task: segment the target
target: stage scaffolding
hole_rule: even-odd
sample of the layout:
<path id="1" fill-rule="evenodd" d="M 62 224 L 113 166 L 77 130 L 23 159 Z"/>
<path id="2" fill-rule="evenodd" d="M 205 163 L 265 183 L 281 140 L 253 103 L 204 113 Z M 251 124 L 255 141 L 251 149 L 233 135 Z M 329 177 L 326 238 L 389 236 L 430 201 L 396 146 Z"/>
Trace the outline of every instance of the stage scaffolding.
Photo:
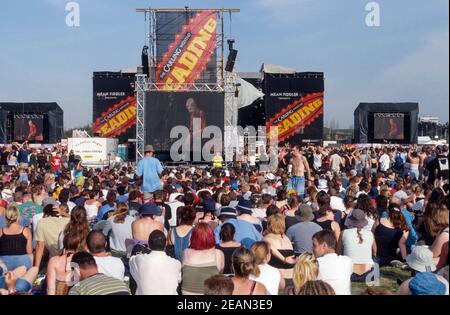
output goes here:
<path id="1" fill-rule="evenodd" d="M 159 12 L 191 12 L 214 11 L 218 14 L 220 21 L 220 33 L 218 33 L 217 48 L 219 54 L 217 72 L 217 82 L 203 83 L 185 83 L 181 84 L 184 91 L 197 91 L 217 93 L 225 93 L 224 110 L 224 145 L 225 161 L 230 162 L 233 158 L 233 146 L 237 146 L 232 140 L 237 138 L 233 136 L 238 119 L 237 99 L 235 95 L 236 90 L 237 74 L 225 71 L 225 33 L 224 21 L 226 13 L 230 14 L 230 20 L 232 13 L 240 12 L 240 9 L 191 9 L 187 8 L 181 9 L 167 9 L 145 8 L 135 9 L 139 13 L 144 13 L 146 22 L 148 29 L 148 46 L 150 77 L 142 73 L 142 68 L 136 76 L 136 104 L 137 108 L 136 137 L 136 159 L 138 161 L 144 157 L 145 137 L 145 122 L 146 92 L 155 91 L 161 91 L 164 84 L 155 83 L 156 74 L 157 58 L 156 14 Z"/>

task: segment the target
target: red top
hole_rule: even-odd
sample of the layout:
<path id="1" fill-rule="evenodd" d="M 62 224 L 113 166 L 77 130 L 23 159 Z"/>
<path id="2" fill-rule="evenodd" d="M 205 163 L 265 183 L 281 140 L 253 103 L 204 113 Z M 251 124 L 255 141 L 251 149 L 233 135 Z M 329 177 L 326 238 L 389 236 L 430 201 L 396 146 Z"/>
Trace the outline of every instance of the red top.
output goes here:
<path id="1" fill-rule="evenodd" d="M 50 159 L 50 166 L 52 171 L 56 171 L 61 170 L 62 166 L 62 161 L 61 157 L 57 156 L 52 156 Z"/>

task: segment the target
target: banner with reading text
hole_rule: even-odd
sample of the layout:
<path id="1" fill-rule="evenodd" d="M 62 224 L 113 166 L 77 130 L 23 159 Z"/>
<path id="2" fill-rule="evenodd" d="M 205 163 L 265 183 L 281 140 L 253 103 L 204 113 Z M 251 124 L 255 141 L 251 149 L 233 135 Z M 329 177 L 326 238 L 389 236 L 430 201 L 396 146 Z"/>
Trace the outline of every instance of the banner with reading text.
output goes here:
<path id="1" fill-rule="evenodd" d="M 119 103 L 111 107 L 98 118 L 94 123 L 92 128 L 94 134 L 98 134 L 102 137 L 115 137 L 125 132 L 136 124 L 136 97 L 132 96 L 127 98 Z"/>
<path id="2" fill-rule="evenodd" d="M 266 128 L 270 137 L 278 136 L 278 141 L 281 145 L 287 143 L 293 144 L 320 143 L 323 139 L 324 88 L 324 81 L 323 77 L 320 73 L 314 76 L 308 74 L 298 73 L 291 75 L 274 75 L 266 74 L 264 87 L 265 96 Z"/>
<path id="3" fill-rule="evenodd" d="M 199 83 L 211 83 L 216 82 L 217 78 L 216 73 L 217 69 L 216 60 L 217 36 L 217 15 L 216 11 L 202 11 L 200 12 L 163 12 L 157 13 L 156 20 L 157 30 L 156 34 L 157 42 L 157 56 L 156 83 L 162 84 L 160 90 L 173 91 L 178 91 L 187 89 L 182 84 Z"/>

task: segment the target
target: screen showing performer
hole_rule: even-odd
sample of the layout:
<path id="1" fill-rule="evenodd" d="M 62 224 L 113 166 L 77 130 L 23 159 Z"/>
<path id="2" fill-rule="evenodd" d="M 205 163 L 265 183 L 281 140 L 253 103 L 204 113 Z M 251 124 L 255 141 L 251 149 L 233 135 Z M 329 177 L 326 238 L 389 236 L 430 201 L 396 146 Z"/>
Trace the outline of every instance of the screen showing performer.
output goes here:
<path id="1" fill-rule="evenodd" d="M 216 126 L 223 130 L 224 124 L 224 94 L 213 92 L 158 92 L 146 93 L 146 104 L 150 104 L 146 107 L 145 117 L 146 129 L 146 142 L 151 143 L 157 150 L 164 151 L 169 151 L 173 143 L 177 141 L 180 137 L 176 136 L 171 138 L 170 134 L 174 128 L 180 127 L 184 128 L 190 132 L 185 138 L 185 144 L 189 141 L 192 145 L 194 139 L 202 140 L 202 143 L 207 141 L 208 135 L 203 135 L 207 126 Z"/>
<path id="2" fill-rule="evenodd" d="M 41 118 L 22 117 L 14 117 L 14 140 L 16 141 L 43 142 L 43 117 Z"/>
<path id="3" fill-rule="evenodd" d="M 404 113 L 374 113 L 374 133 L 375 139 L 380 140 L 384 139 L 387 140 L 404 140 Z"/>

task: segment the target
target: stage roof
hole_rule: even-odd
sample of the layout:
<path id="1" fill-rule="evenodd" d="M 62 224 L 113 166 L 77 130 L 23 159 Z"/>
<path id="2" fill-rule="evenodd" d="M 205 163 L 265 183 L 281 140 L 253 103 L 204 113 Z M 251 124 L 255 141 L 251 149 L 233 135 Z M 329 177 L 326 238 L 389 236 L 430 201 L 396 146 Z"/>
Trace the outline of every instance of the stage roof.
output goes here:
<path id="1" fill-rule="evenodd" d="M 362 111 L 371 112 L 378 111 L 382 112 L 389 111 L 401 111 L 410 112 L 417 111 L 418 113 L 419 107 L 419 103 L 405 102 L 403 103 L 360 103 L 358 107 L 355 110 L 355 115 L 358 111 Z"/>
<path id="2" fill-rule="evenodd" d="M 63 113 L 62 108 L 55 102 L 50 103 L 30 102 L 23 103 L 13 102 L 0 102 L 0 111 L 17 112 L 58 112 Z"/>

